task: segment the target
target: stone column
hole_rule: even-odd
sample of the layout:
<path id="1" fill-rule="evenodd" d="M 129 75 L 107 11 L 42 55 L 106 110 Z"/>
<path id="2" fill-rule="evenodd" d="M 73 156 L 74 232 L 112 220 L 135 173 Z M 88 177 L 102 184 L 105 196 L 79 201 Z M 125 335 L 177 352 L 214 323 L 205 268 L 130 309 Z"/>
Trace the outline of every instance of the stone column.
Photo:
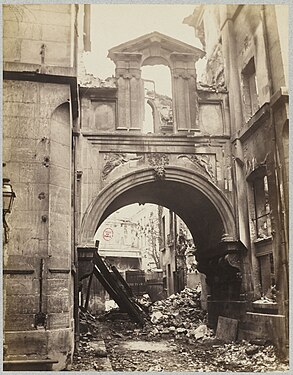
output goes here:
<path id="1" fill-rule="evenodd" d="M 141 131 L 143 122 L 143 112 L 144 100 L 142 87 L 141 72 L 140 68 L 142 56 L 140 53 L 114 53 L 112 59 L 116 65 L 116 76 L 118 84 L 118 125 L 117 130 Z"/>
<path id="2" fill-rule="evenodd" d="M 174 120 L 176 132 L 192 132 L 199 131 L 198 112 L 198 100 L 196 88 L 196 76 L 195 63 L 196 59 L 193 54 L 183 53 L 172 53 L 170 57 L 172 62 L 171 75 L 172 73 L 173 101 Z"/>

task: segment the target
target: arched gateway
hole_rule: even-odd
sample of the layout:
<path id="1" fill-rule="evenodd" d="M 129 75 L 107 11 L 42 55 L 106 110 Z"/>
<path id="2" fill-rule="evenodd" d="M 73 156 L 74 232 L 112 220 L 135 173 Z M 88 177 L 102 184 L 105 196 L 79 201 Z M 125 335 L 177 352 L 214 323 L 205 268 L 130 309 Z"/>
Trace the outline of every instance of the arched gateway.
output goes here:
<path id="1" fill-rule="evenodd" d="M 122 174 L 104 187 L 90 203 L 82 220 L 80 238 L 80 248 L 92 247 L 94 243 L 94 236 L 99 225 L 112 213 L 122 207 L 134 203 L 153 203 L 167 207 L 179 215 L 185 222 L 189 228 L 197 245 L 197 257 L 199 262 L 198 266 L 199 270 L 206 274 L 208 284 L 215 293 L 212 297 L 219 297 L 219 289 L 221 294 L 220 298 L 226 302 L 233 296 L 240 297 L 241 281 L 239 277 L 242 268 L 240 263 L 241 253 L 241 248 L 236 240 L 236 230 L 233 209 L 227 198 L 214 183 L 201 174 L 184 167 L 169 166 L 167 167 L 142 168 L 133 172 Z M 212 307 L 209 318 L 212 325 L 216 320 L 219 311 L 214 311 L 212 299 L 208 304 Z"/>
<path id="2" fill-rule="evenodd" d="M 122 176 L 105 187 L 90 204 L 83 218 L 81 232 L 81 244 L 86 245 L 92 245 L 97 227 L 112 213 L 116 210 L 126 205 L 134 203 L 153 203 L 165 206 L 180 215 L 185 221 L 192 233 L 197 243 L 200 243 L 202 248 L 208 249 L 212 245 L 216 246 L 220 241 L 223 234 L 228 235 L 231 239 L 235 239 L 235 222 L 232 208 L 228 200 L 215 185 L 202 175 L 186 168 L 172 166 L 164 168 L 162 177 L 158 179 L 154 169 L 146 168 Z"/>
<path id="3" fill-rule="evenodd" d="M 201 50 L 157 32 L 153 32 L 113 48 L 109 52 L 109 56 L 116 65 L 116 76 L 100 85 L 80 87 L 82 127 L 80 133 L 82 137 L 76 142 L 77 156 L 81 170 L 76 187 L 79 197 L 77 204 L 80 208 L 77 219 L 81 223 L 77 242 L 80 249 L 93 246 L 97 227 L 115 210 L 132 203 L 154 203 L 168 208 L 180 216 L 190 229 L 197 246 L 198 269 L 207 276 L 207 282 L 210 287 L 209 310 L 210 323 L 215 323 L 219 314 L 237 316 L 244 305 L 240 300 L 242 290 L 247 290 L 246 277 L 247 271 L 242 260 L 245 250 L 239 239 L 234 211 L 235 193 L 233 189 L 233 161 L 231 151 L 228 94 L 225 88 L 203 88 L 197 85 L 195 63 L 205 54 Z M 171 72 L 172 100 L 154 92 L 146 94 L 153 98 L 154 130 L 149 134 L 143 134 L 145 95 L 144 81 L 141 76 L 141 68 L 145 65 L 167 64 Z M 237 303 L 236 311 L 232 304 L 236 299 Z"/>
<path id="4" fill-rule="evenodd" d="M 193 26 L 207 52 L 206 79 L 201 83 L 197 78 L 197 62 L 206 54 L 202 50 L 158 32 L 153 32 L 111 48 L 108 55 L 115 65 L 113 76 L 104 80 L 90 75 L 76 76 L 84 71 L 76 59 L 83 42 L 90 48 L 88 29 L 89 5 L 38 6 L 8 4 L 5 8 L 4 40 L 9 48 L 4 48 L 3 101 L 3 176 L 9 179 L 16 195 L 13 207 L 5 208 L 3 244 L 4 368 L 64 370 L 71 362 L 79 325 L 79 291 L 82 260 L 77 255 L 93 252 L 93 239 L 97 228 L 110 213 L 130 203 L 154 203 L 168 207 L 183 219 L 191 231 L 197 246 L 198 270 L 206 275 L 209 293 L 207 301 L 209 321 L 215 328 L 218 316 L 238 319 L 238 339 L 262 338 L 274 342 L 287 354 L 289 316 L 288 311 L 288 104 L 285 43 L 279 42 L 287 38 L 285 17 L 279 6 L 248 6 L 200 7 L 184 21 Z M 146 70 L 154 70 L 156 64 L 170 70 L 171 94 L 160 92 L 154 78 L 145 75 Z M 62 20 L 62 31 L 54 26 L 49 41 L 43 31 L 41 40 L 32 40 L 21 31 L 33 22 L 41 30 Z M 272 297 L 272 303 L 259 303 L 261 296 Z M 210 30 L 218 30 L 219 38 L 211 38 Z M 171 247 L 166 234 L 166 252 L 176 249 Z M 169 268 L 162 264 L 168 277 Z M 58 53 L 54 52 L 56 38 Z"/>

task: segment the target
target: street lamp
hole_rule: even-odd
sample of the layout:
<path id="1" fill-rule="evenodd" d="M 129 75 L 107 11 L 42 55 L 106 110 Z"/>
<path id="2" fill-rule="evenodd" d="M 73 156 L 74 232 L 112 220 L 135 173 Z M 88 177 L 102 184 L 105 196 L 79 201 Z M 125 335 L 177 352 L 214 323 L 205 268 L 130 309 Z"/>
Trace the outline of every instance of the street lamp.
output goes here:
<path id="1" fill-rule="evenodd" d="M 16 196 L 14 192 L 10 183 L 10 179 L 6 178 L 3 178 L 3 186 L 2 190 L 3 198 L 3 216 L 4 236 L 4 243 L 8 243 L 8 235 L 9 229 L 5 216 L 7 213 L 11 213 L 13 203 L 14 199 Z"/>

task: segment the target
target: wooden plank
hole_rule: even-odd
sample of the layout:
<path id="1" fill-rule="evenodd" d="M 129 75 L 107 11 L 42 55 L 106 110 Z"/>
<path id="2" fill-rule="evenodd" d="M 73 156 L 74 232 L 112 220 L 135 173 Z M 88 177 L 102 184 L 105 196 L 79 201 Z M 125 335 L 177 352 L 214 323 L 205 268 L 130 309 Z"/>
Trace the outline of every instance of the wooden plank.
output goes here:
<path id="1" fill-rule="evenodd" d="M 144 319 L 142 315 L 142 311 L 134 302 L 130 300 L 128 296 L 115 279 L 97 252 L 96 252 L 93 259 L 94 265 L 94 274 L 99 280 L 114 300 L 118 305 L 122 311 L 126 311 L 131 318 L 142 325 L 144 324 Z"/>
<path id="2" fill-rule="evenodd" d="M 86 299 L 85 304 L 85 306 L 84 306 L 87 311 L 89 303 L 90 295 L 90 291 L 92 283 L 92 281 L 94 273 L 94 268 L 93 266 L 92 273 L 90 275 L 88 283 Z M 97 252 L 99 247 L 99 241 L 96 241 L 96 248 L 95 252 Z"/>
<path id="3" fill-rule="evenodd" d="M 119 297 L 118 297 L 116 292 L 104 277 L 100 271 L 97 266 L 94 266 L 94 274 L 99 281 L 105 289 L 109 294 L 112 299 L 116 302 Z"/>
<path id="4" fill-rule="evenodd" d="M 90 296 L 90 292 L 93 276 L 94 272 L 93 271 L 89 277 L 89 280 L 87 289 L 87 293 L 86 297 L 85 306 L 84 306 L 87 311 L 89 303 Z"/>
<path id="5" fill-rule="evenodd" d="M 125 289 L 126 294 L 130 297 L 134 297 L 133 291 L 132 290 L 129 285 L 126 281 L 121 275 L 115 266 L 111 266 L 111 269 L 117 278 L 117 279 L 122 285 Z"/>

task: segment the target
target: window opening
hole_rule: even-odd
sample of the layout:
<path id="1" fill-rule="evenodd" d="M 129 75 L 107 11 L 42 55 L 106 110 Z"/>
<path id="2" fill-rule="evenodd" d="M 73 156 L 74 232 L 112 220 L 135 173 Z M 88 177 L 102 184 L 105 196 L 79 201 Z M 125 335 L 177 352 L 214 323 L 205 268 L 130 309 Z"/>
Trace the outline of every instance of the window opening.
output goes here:
<path id="1" fill-rule="evenodd" d="M 163 216 L 162 219 L 162 246 L 164 250 L 166 247 L 166 229 L 165 216 Z"/>
<path id="2" fill-rule="evenodd" d="M 245 116 L 247 120 L 256 113 L 259 107 L 258 93 L 258 89 L 256 73 L 254 59 L 253 57 L 242 71 L 243 94 Z"/>
<path id="3" fill-rule="evenodd" d="M 256 237 L 259 238 L 266 238 L 271 236 L 271 228 L 270 211 L 269 198 L 268 187 L 268 183 L 267 176 L 263 176 L 265 177 L 258 178 L 253 181 L 254 202 L 255 208 L 255 216 L 254 220 Z"/>
<path id="4" fill-rule="evenodd" d="M 144 84 L 144 110 L 143 129 L 143 133 L 154 133 L 155 131 L 155 108 L 153 102 L 154 104 L 155 96 L 155 82 L 151 80 L 143 80 Z"/>
<path id="5" fill-rule="evenodd" d="M 171 266 L 172 265 L 168 264 L 168 278 L 171 278 Z"/>
<path id="6" fill-rule="evenodd" d="M 275 280 L 274 260 L 273 257 L 271 239 L 271 223 L 270 216 L 269 191 L 268 178 L 264 171 L 257 170 L 258 173 L 252 181 L 252 185 L 254 201 L 254 216 L 253 220 L 255 231 L 255 249 L 258 262 L 258 266 L 261 290 L 262 297 L 268 298 L 273 301 L 275 300 L 274 288 Z"/>
<path id="7" fill-rule="evenodd" d="M 273 302 L 275 299 L 275 278 L 274 263 L 273 254 L 274 253 L 270 252 L 267 254 L 265 254 L 258 257 L 258 262 L 260 279 L 261 287 L 261 292 L 262 296 L 271 299 Z"/>
<path id="8" fill-rule="evenodd" d="M 144 106 L 143 129 L 142 128 L 143 133 L 160 133 L 173 132 L 173 122 L 172 99 L 171 74 L 169 68 L 163 65 L 158 64 L 154 66 L 142 66 L 142 78 L 144 86 Z"/>
<path id="9" fill-rule="evenodd" d="M 169 231 L 171 236 L 173 237 L 174 233 L 173 232 L 174 227 L 173 212 L 171 211 L 169 211 L 169 217 L 170 227 Z"/>

